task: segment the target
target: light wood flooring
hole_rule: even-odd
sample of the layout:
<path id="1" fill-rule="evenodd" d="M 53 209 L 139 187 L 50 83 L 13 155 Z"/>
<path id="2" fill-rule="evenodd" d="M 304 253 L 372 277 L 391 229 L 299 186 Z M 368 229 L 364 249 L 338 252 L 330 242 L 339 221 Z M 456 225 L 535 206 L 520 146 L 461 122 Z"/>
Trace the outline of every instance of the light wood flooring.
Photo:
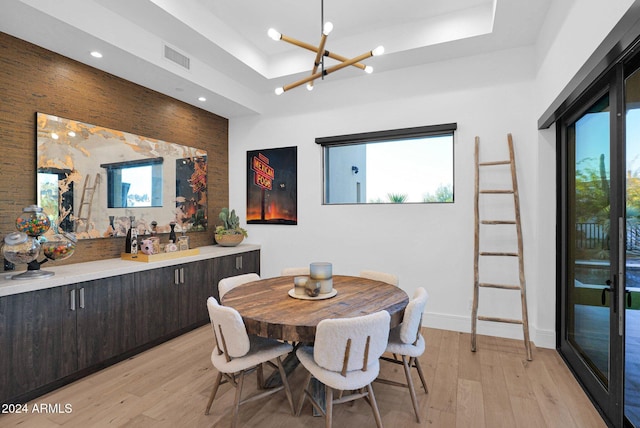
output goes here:
<path id="1" fill-rule="evenodd" d="M 555 350 L 534 348 L 534 361 L 526 361 L 522 342 L 479 335 L 477 353 L 470 352 L 470 334 L 424 328 L 423 332 L 427 343 L 427 349 L 421 360 L 430 392 L 418 391 L 422 423 L 416 423 L 407 389 L 376 383 L 374 389 L 384 425 L 388 427 L 535 427 L 606 427 L 601 418 Z M 215 376 L 215 371 L 211 365 L 212 333 L 209 326 L 205 326 L 28 403 L 30 413 L 34 404 L 71 404 L 71 413 L 7 415 L 0 415 L 0 426 L 5 427 L 163 427 L 229 427 L 231 419 L 229 409 L 234 397 L 234 389 L 228 384 L 222 385 L 208 417 L 203 413 Z M 266 428 L 303 428 L 324 427 L 322 417 L 313 417 L 308 399 L 299 418 L 291 415 L 284 393 L 278 393 L 268 398 L 243 405 L 240 410 L 240 426 Z M 375 427 L 371 410 L 363 400 L 357 400 L 354 405 L 342 404 L 334 408 L 334 427 Z M 305 372 L 300 365 L 290 376 L 295 404 L 299 399 Z M 383 363 L 382 376 L 402 380 L 404 376 L 399 366 Z M 255 375 L 245 385 L 248 391 L 255 391 Z"/>

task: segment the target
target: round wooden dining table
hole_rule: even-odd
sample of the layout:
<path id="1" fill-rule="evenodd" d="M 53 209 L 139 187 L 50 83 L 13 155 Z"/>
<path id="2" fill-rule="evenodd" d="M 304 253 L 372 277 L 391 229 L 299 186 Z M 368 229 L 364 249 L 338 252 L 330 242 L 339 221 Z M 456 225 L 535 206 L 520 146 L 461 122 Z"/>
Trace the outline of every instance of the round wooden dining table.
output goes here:
<path id="1" fill-rule="evenodd" d="M 400 288 L 384 282 L 353 276 L 333 275 L 333 288 L 337 291 L 336 295 L 328 299 L 308 300 L 291 297 L 288 293 L 294 287 L 293 276 L 283 276 L 258 280 L 241 285 L 231 290 L 224 295 L 221 303 L 237 310 L 242 317 L 248 333 L 264 337 L 297 342 L 314 342 L 316 326 L 322 319 L 337 318 L 346 318 L 370 314 L 385 309 L 391 316 L 390 328 L 401 324 L 405 308 L 409 301 L 408 295 Z"/>

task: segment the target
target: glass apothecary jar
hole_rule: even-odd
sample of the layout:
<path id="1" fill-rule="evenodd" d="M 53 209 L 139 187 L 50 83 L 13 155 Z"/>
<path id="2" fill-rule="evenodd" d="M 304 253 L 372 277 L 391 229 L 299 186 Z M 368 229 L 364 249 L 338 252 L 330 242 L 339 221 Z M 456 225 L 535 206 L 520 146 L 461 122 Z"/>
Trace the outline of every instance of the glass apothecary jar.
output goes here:
<path id="1" fill-rule="evenodd" d="M 39 256 L 41 247 L 40 244 L 36 238 L 30 237 L 25 233 L 21 232 L 14 232 L 7 235 L 4 239 L 4 244 L 2 248 L 3 257 L 12 263 L 19 264 L 29 263 L 35 260 Z"/>
<path id="2" fill-rule="evenodd" d="M 56 234 L 43 236 L 40 243 L 43 255 L 50 260 L 64 260 L 74 254 L 77 240 L 74 235 L 67 233 L 60 233 Z"/>
<path id="3" fill-rule="evenodd" d="M 42 208 L 35 205 L 31 205 L 24 208 L 21 215 L 18 216 L 16 220 L 16 227 L 18 231 L 26 234 L 29 236 L 34 237 L 42 235 L 50 229 L 51 224 L 48 216 L 44 213 Z"/>

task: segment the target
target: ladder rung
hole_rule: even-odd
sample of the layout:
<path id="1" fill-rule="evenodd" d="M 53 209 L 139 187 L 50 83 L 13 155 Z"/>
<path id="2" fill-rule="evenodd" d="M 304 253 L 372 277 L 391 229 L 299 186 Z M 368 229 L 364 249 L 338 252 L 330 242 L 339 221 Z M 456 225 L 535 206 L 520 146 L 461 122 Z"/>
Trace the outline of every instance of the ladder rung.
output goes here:
<path id="1" fill-rule="evenodd" d="M 509 160 L 506 160 L 502 161 L 498 161 L 484 162 L 477 164 L 480 166 L 492 166 L 501 165 L 510 164 L 510 162 Z"/>
<path id="2" fill-rule="evenodd" d="M 519 254 L 518 253 L 508 252 L 480 252 L 479 255 L 482 256 L 501 256 L 518 257 Z"/>
<path id="3" fill-rule="evenodd" d="M 481 224 L 492 225 L 507 225 L 516 224 L 516 221 L 512 220 L 485 220 L 481 221 Z"/>
<path id="4" fill-rule="evenodd" d="M 523 324 L 522 320 L 494 317 L 478 316 L 477 319 L 482 321 L 497 322 L 507 323 L 516 324 Z"/>
<path id="5" fill-rule="evenodd" d="M 513 290 L 519 290 L 522 288 L 518 285 L 508 285 L 502 284 L 482 283 L 478 283 L 479 287 L 492 288 L 504 289 Z"/>
<path id="6" fill-rule="evenodd" d="M 478 193 L 485 194 L 512 194 L 515 192 L 512 190 L 482 190 Z"/>

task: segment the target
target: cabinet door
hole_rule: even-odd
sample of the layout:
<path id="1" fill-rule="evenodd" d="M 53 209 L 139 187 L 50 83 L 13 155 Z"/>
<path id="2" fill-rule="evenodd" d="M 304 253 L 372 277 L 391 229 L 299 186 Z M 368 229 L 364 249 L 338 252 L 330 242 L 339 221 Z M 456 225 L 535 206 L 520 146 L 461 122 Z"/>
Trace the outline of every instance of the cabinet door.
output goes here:
<path id="1" fill-rule="evenodd" d="M 177 267 L 171 266 L 132 274 L 133 278 L 133 291 L 134 311 L 135 339 L 136 345 L 142 345 L 160 338 L 178 329 L 179 323 L 179 292 L 177 276 Z"/>
<path id="2" fill-rule="evenodd" d="M 132 313 L 134 308 L 133 302 L 124 295 L 121 276 L 102 279 L 76 284 L 77 306 L 78 367 L 82 369 L 104 361 L 123 353 L 135 346 L 135 337 L 133 333 Z"/>
<path id="3" fill-rule="evenodd" d="M 180 267 L 180 283 L 179 287 L 180 291 L 180 323 L 181 327 L 193 326 L 204 323 L 209 319 L 206 305 L 206 301 L 209 296 L 213 296 L 216 292 L 217 286 L 213 281 L 213 276 L 214 264 L 213 260 L 209 259 L 187 264 Z"/>
<path id="4" fill-rule="evenodd" d="M 76 342 L 76 312 L 71 310 L 72 286 L 59 287 L 7 296 L 0 298 L 0 403 L 14 402 L 21 395 L 73 373 L 77 370 Z"/>
<path id="5" fill-rule="evenodd" d="M 260 252 L 257 250 L 244 253 L 230 255 L 216 258 L 214 262 L 214 271 L 213 280 L 215 284 L 215 292 L 214 297 L 219 300 L 217 285 L 220 280 L 224 278 L 247 273 L 260 273 Z"/>

